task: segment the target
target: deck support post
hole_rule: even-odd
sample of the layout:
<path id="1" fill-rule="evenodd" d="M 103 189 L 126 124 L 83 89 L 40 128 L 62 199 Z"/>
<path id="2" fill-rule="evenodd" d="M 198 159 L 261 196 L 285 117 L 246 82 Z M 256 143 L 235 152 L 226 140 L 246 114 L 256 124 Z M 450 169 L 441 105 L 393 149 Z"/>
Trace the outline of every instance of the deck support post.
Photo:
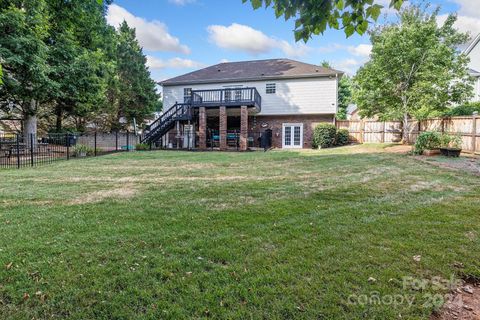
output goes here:
<path id="1" fill-rule="evenodd" d="M 206 114 L 206 108 L 204 107 L 200 107 L 199 110 L 199 149 L 201 150 L 205 150 L 207 149 L 206 140 L 206 127 L 207 123 Z"/>
<path id="2" fill-rule="evenodd" d="M 247 142 L 248 136 L 248 110 L 247 106 L 241 106 L 241 115 L 240 136 L 240 151 L 246 151 L 248 147 L 248 140 Z"/>
<path id="3" fill-rule="evenodd" d="M 220 150 L 223 151 L 227 150 L 227 115 L 226 106 L 220 106 L 219 111 L 219 125 L 220 145 Z"/>

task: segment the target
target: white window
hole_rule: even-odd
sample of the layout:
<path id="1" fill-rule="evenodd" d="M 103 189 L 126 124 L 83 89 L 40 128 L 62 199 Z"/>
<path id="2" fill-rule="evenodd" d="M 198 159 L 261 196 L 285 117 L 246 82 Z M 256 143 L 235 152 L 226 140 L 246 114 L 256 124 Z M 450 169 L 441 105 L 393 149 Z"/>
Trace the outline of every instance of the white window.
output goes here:
<path id="1" fill-rule="evenodd" d="M 186 103 L 190 101 L 192 92 L 192 88 L 184 88 L 184 102 Z"/>
<path id="2" fill-rule="evenodd" d="M 285 148 L 303 148 L 303 124 L 301 123 L 285 123 L 283 124 L 282 147 Z"/>
<path id="3" fill-rule="evenodd" d="M 276 92 L 276 83 L 267 83 L 266 86 L 266 93 L 269 94 L 275 94 Z"/>

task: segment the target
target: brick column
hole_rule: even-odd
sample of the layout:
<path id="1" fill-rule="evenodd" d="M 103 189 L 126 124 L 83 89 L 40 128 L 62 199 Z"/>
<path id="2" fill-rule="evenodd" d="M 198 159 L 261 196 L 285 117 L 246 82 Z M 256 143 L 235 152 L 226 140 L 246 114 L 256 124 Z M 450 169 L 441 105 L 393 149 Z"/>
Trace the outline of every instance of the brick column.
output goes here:
<path id="1" fill-rule="evenodd" d="M 248 139 L 248 111 L 247 106 L 241 106 L 241 111 L 240 140 L 240 150 L 242 151 L 246 151 L 248 146 L 247 137 Z"/>
<path id="2" fill-rule="evenodd" d="M 219 112 L 219 124 L 220 144 L 220 150 L 225 151 L 223 150 L 227 150 L 227 113 L 226 108 L 225 106 L 221 106 Z"/>
<path id="3" fill-rule="evenodd" d="M 207 149 L 206 140 L 206 119 L 206 111 L 205 107 L 200 107 L 199 110 L 199 149 L 201 150 L 205 150 Z"/>

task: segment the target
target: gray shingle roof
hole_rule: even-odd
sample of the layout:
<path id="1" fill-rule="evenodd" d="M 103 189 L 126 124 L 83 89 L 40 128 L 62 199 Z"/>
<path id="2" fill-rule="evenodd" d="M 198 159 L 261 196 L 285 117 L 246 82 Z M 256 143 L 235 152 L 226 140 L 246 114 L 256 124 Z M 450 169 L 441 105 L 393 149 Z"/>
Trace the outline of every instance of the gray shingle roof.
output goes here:
<path id="1" fill-rule="evenodd" d="M 304 78 L 334 76 L 337 74 L 344 74 L 341 71 L 288 59 L 270 59 L 266 60 L 247 61 L 222 63 L 183 75 L 160 82 L 162 86 L 174 85 L 207 83 L 230 82 L 249 81 L 290 78 Z"/>

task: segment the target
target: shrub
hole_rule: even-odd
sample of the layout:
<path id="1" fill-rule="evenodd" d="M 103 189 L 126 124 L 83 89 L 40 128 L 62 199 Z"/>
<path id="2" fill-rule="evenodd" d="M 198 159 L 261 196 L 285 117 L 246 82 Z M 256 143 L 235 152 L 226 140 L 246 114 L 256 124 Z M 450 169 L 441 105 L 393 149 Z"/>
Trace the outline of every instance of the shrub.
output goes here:
<path id="1" fill-rule="evenodd" d="M 92 155 L 95 153 L 95 149 L 94 148 L 87 145 L 81 144 L 79 144 L 75 146 L 73 150 L 73 154 L 77 157 L 82 156 L 80 155 L 84 154 L 88 156 Z"/>
<path id="2" fill-rule="evenodd" d="M 150 149 L 150 148 L 149 144 L 143 143 L 138 143 L 140 144 L 136 144 L 135 149 L 138 151 L 145 151 Z"/>
<path id="3" fill-rule="evenodd" d="M 454 107 L 450 109 L 443 113 L 443 116 L 449 117 L 456 116 L 470 116 L 475 112 L 480 112 L 480 102 L 471 102 L 465 104 Z"/>
<path id="4" fill-rule="evenodd" d="M 436 149 L 440 148 L 442 141 L 442 136 L 440 133 L 436 132 L 422 132 L 418 137 L 415 144 L 414 149 L 414 153 L 417 154 L 422 154 L 424 150 L 427 150 Z"/>
<path id="5" fill-rule="evenodd" d="M 338 129 L 336 133 L 336 140 L 335 144 L 338 146 L 343 146 L 348 144 L 349 142 L 349 131 L 346 129 Z"/>
<path id="6" fill-rule="evenodd" d="M 461 148 L 462 144 L 462 140 L 461 136 L 457 135 L 442 134 L 440 138 L 440 147 L 445 148 Z"/>
<path id="7" fill-rule="evenodd" d="M 336 135 L 337 131 L 335 125 L 326 123 L 322 123 L 317 126 L 314 130 L 313 136 L 313 140 L 312 144 L 314 148 L 327 148 L 331 147 L 335 145 Z"/>

